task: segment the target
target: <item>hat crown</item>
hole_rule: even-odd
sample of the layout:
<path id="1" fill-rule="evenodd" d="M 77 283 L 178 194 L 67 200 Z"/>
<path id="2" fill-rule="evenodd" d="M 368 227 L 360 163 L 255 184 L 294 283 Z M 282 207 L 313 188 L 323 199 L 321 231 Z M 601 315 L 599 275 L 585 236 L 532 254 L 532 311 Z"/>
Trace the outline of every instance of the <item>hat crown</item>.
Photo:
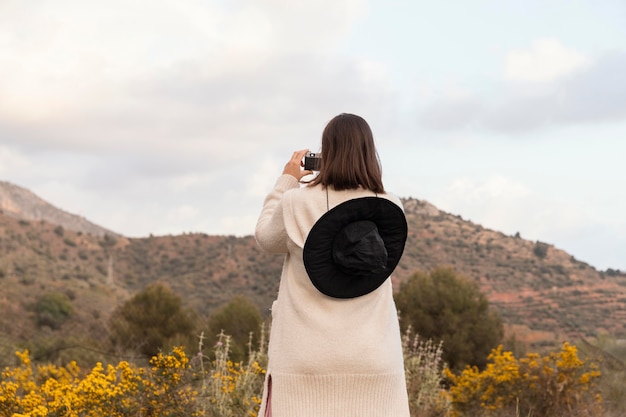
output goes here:
<path id="1" fill-rule="evenodd" d="M 306 271 L 314 287 L 325 295 L 336 298 L 353 298 L 362 296 L 376 290 L 387 280 L 397 265 L 403 252 L 407 236 L 407 223 L 401 206 L 390 200 L 376 196 L 358 198 L 345 201 L 326 212 L 315 223 L 310 230 L 303 248 L 303 260 Z"/>
<path id="2" fill-rule="evenodd" d="M 378 231 L 377 225 L 373 221 L 367 220 L 351 222 L 340 231 L 334 241 L 333 248 L 333 258 L 335 263 L 346 273 L 356 273 L 364 271 L 373 272 L 380 272 L 385 270 L 387 265 L 388 255 L 384 242 Z"/>

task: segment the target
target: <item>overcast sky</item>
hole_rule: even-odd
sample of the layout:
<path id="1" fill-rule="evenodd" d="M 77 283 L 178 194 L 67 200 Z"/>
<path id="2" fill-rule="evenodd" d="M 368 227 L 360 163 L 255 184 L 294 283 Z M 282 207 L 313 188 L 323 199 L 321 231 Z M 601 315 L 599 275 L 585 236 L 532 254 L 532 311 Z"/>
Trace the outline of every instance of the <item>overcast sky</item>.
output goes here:
<path id="1" fill-rule="evenodd" d="M 368 120 L 375 134 L 387 188 L 399 196 L 426 200 L 443 210 L 504 233 L 547 242 L 600 269 L 626 269 L 626 4 L 621 0 L 448 0 L 444 1 L 344 0 L 106 0 L 0 0 L 0 178 L 31 190 L 54 205 L 130 237 L 195 232 L 235 235 L 251 235 L 263 200 L 294 149 L 318 150 L 323 126 L 341 111 L 359 114 Z"/>

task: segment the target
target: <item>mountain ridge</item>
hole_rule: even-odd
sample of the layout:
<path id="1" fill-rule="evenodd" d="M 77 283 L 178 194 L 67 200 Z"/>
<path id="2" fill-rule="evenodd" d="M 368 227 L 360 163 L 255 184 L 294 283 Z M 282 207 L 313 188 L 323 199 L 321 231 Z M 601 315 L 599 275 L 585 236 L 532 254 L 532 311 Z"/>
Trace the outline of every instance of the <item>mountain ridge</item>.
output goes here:
<path id="1" fill-rule="evenodd" d="M 91 222 L 84 217 L 67 212 L 59 208 L 54 206 L 27 189 L 9 182 L 0 180 L 0 209 L 5 214 L 22 220 L 31 221 L 38 221 L 42 220 L 75 231 L 92 234 L 98 236 L 103 236 L 107 234 L 114 235 L 119 235 L 119 234 Z"/>
<path id="2" fill-rule="evenodd" d="M 106 330 L 106 320 L 115 307 L 152 282 L 165 282 L 191 307 L 204 317 L 236 295 L 243 295 L 253 300 L 266 317 L 277 292 L 283 256 L 264 253 L 252 237 L 217 236 L 200 233 L 132 238 L 110 234 L 93 234 L 82 230 L 76 231 L 40 218 L 35 221 L 8 215 L 5 211 L 0 217 L 0 332 L 12 344 L 63 333 L 92 335 L 96 339 Z M 504 321 L 507 334 L 530 346 L 556 346 L 563 340 L 580 337 L 591 338 L 604 334 L 626 337 L 626 275 L 618 271 L 601 272 L 550 244 L 507 235 L 445 212 L 423 200 L 407 197 L 403 200 L 409 231 L 405 251 L 392 277 L 395 289 L 417 271 L 429 271 L 438 267 L 449 267 L 475 281 Z M 33 306 L 42 295 L 49 292 L 63 292 L 71 298 L 75 313 L 60 330 L 40 329 Z"/>

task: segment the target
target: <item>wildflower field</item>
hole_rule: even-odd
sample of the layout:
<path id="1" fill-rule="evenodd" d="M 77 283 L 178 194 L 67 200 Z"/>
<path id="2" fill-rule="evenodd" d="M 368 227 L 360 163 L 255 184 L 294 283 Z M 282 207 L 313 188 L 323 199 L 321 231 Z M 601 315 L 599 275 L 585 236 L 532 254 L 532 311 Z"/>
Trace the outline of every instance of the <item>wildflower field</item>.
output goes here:
<path id="1" fill-rule="evenodd" d="M 169 353 L 156 355 L 143 367 L 125 361 L 106 365 L 98 362 L 92 369 L 81 369 L 74 361 L 62 366 L 32 363 L 27 350 L 16 352 L 17 365 L 3 369 L 0 380 L 0 416 L 58 417 L 101 416 L 167 416 L 256 417 L 260 405 L 266 364 L 264 337 L 256 350 L 250 348 L 246 359 L 240 363 L 231 361 L 229 355 L 231 339 L 222 333 L 209 355 L 203 354 L 202 337 L 197 354 L 188 356 L 182 348 L 176 347 Z M 419 338 L 408 330 L 403 339 L 406 371 L 412 417 L 616 417 L 623 414 L 607 411 L 602 393 L 600 363 L 592 359 L 583 359 L 574 345 L 564 343 L 559 351 L 542 356 L 534 353 L 518 358 L 500 346 L 491 352 L 487 366 L 482 370 L 470 367 L 457 374 L 450 373 L 442 362 L 442 346 Z M 615 380 L 616 384 L 623 384 L 623 380 Z"/>

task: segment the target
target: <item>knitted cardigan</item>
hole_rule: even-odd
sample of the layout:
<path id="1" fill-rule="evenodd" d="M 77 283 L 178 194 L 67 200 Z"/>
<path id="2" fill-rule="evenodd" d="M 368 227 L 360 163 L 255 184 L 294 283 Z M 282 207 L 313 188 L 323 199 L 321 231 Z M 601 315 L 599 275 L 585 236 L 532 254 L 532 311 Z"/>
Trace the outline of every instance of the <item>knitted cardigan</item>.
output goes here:
<path id="1" fill-rule="evenodd" d="M 295 177 L 282 174 L 266 198 L 256 228 L 255 236 L 259 245 L 266 251 L 285 254 L 278 295 L 272 306 L 272 320 L 268 353 L 269 358 L 263 397 L 259 416 L 264 416 L 267 401 L 268 383 L 271 378 L 271 395 L 272 417 L 409 417 L 400 330 L 392 290 L 391 280 L 387 279 L 377 290 L 360 297 L 349 299 L 335 299 L 320 293 L 311 283 L 303 263 L 303 247 L 311 227 L 327 210 L 347 200 L 374 195 L 371 191 L 362 189 L 327 192 L 322 186 L 300 187 Z M 400 199 L 390 194 L 382 194 L 379 198 L 386 198 L 401 206 Z"/>

